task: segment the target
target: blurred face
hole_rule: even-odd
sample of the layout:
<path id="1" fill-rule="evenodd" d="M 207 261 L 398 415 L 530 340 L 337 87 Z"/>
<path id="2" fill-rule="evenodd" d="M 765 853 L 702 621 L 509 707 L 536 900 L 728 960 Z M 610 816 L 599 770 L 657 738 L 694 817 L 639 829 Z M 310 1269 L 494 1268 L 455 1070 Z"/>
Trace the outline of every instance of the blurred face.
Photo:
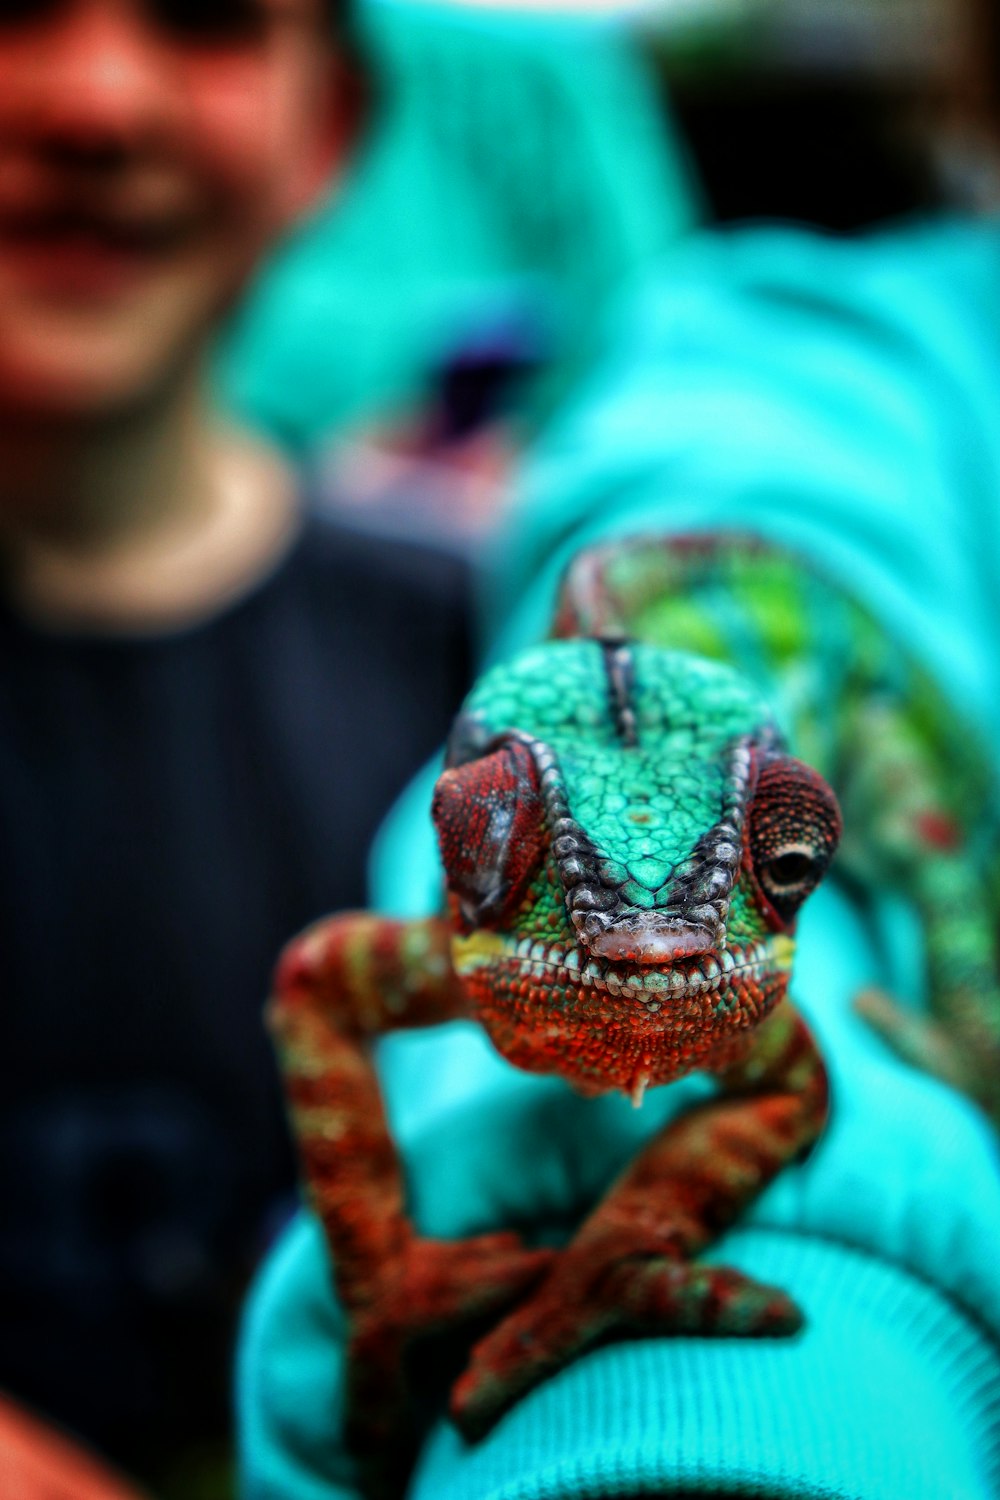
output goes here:
<path id="1" fill-rule="evenodd" d="M 320 0 L 0 0 L 0 413 L 81 418 L 114 414 L 146 399 L 187 362 L 243 284 L 265 246 L 316 196 L 335 160 L 337 139 L 333 57 L 324 35 Z"/>

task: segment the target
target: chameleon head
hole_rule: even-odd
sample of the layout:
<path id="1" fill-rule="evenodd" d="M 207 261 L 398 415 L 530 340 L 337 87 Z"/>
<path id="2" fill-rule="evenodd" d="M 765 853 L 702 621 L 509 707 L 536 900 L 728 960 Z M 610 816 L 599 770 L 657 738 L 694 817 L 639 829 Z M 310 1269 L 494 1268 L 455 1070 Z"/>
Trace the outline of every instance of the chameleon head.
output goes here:
<path id="1" fill-rule="evenodd" d="M 645 1088 L 699 1067 L 720 1068 L 744 1055 L 754 1026 L 785 994 L 791 966 L 796 913 L 825 872 L 840 837 L 840 816 L 833 793 L 818 774 L 786 754 L 767 707 L 751 683 L 723 665 L 646 645 L 575 640 L 547 643 L 490 672 L 473 690 L 454 729 L 433 806 L 454 924 L 453 957 L 473 1007 L 499 1050 L 519 1067 L 562 1075 L 585 1093 L 621 1088 L 638 1102 Z"/>

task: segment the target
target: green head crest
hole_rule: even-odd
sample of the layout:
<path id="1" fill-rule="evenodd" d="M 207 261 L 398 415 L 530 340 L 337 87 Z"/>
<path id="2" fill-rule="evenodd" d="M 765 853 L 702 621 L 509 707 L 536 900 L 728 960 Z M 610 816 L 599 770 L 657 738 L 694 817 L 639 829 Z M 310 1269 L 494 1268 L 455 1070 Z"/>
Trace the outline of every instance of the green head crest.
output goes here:
<path id="1" fill-rule="evenodd" d="M 439 782 L 434 811 L 454 909 L 461 929 L 456 941 L 456 964 L 466 976 L 526 963 L 532 979 L 564 971 L 595 991 L 639 1001 L 645 1015 L 658 1015 L 667 1000 L 712 991 L 726 1011 L 733 995 L 732 974 L 780 959 L 785 979 L 792 949 L 788 936 L 796 908 L 821 877 L 840 832 L 833 796 L 814 772 L 787 757 L 765 702 L 747 680 L 723 665 L 641 644 L 580 639 L 544 644 L 491 671 L 472 691 L 449 743 L 449 768 Z"/>

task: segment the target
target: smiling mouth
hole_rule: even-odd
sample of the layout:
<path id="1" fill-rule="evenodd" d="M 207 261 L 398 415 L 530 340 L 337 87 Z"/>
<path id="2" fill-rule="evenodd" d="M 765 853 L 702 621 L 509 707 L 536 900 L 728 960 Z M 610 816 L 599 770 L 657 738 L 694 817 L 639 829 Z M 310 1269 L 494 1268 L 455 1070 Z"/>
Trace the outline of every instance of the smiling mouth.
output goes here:
<path id="1" fill-rule="evenodd" d="M 465 975 L 495 962 L 515 965 L 524 976 L 606 993 L 614 999 L 637 1000 L 648 1014 L 656 1015 L 665 1004 L 715 993 L 722 996 L 726 991 L 791 971 L 794 943 L 787 935 L 775 934 L 756 942 L 724 949 L 716 953 L 682 959 L 665 968 L 627 966 L 593 958 L 578 947 L 569 948 L 524 938 L 513 944 L 495 933 L 480 931 L 465 939 L 455 939 L 455 961 L 458 972 Z"/>
<path id="2" fill-rule="evenodd" d="M 0 218 L 0 257 L 15 268 L 19 278 L 49 293 L 100 293 L 121 291 L 177 251 L 191 234 L 189 219 L 133 219 L 55 214 L 39 216 Z"/>

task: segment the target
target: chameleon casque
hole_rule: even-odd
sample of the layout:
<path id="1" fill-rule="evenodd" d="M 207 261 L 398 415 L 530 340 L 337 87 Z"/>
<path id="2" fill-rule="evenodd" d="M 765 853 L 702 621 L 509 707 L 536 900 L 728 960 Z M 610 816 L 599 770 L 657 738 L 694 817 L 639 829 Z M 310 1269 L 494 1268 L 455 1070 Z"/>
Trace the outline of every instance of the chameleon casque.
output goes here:
<path id="1" fill-rule="evenodd" d="M 607 1338 L 672 1334 L 782 1335 L 800 1327 L 800 1314 L 783 1292 L 695 1258 L 822 1130 L 828 1107 L 823 1061 L 787 997 L 797 910 L 825 873 L 842 831 L 834 783 L 846 811 L 845 877 L 896 886 L 915 903 L 925 930 L 932 1017 L 919 1022 L 878 994 L 864 998 L 865 1013 L 904 1054 L 964 1087 L 995 1113 L 1000 1037 L 987 846 L 977 852 L 961 811 L 987 806 L 990 776 L 928 678 L 896 651 L 865 612 L 790 556 L 738 537 L 626 542 L 582 554 L 566 576 L 553 640 L 490 672 L 472 692 L 452 734 L 433 809 L 448 885 L 448 915 L 409 923 L 350 913 L 319 922 L 285 950 L 271 1010 L 309 1192 L 329 1243 L 338 1292 L 350 1324 L 346 1432 L 372 1495 L 400 1493 L 412 1449 L 405 1356 L 419 1340 L 457 1326 L 487 1328 L 452 1391 L 451 1414 L 468 1439 L 480 1437 L 527 1389 Z M 419 1238 L 407 1216 L 403 1180 L 367 1045 L 382 1032 L 470 1016 L 479 1020 L 502 1055 L 521 1068 L 560 1076 L 585 1095 L 619 1089 L 639 1105 L 645 1091 L 698 1069 L 717 1076 L 718 1095 L 654 1136 L 562 1250 L 526 1248 L 510 1233 L 449 1243 Z M 790 756 L 762 693 L 766 687 L 801 752 L 824 774 Z"/>

